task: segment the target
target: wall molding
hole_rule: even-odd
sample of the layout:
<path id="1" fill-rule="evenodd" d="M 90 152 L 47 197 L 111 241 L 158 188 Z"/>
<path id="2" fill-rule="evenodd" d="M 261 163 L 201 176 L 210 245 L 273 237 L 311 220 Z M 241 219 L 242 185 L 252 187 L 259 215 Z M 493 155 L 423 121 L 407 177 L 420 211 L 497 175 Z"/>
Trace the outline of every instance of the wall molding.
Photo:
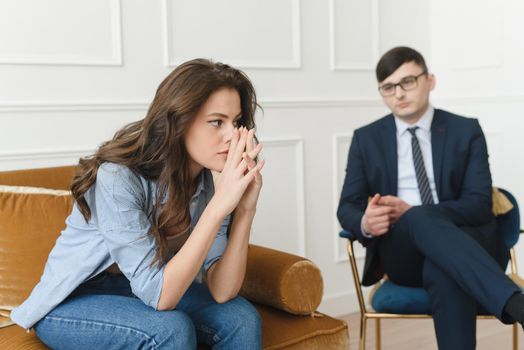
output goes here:
<path id="1" fill-rule="evenodd" d="M 62 149 L 30 150 L 7 152 L 0 152 L 0 164 L 7 162 L 41 161 L 50 161 L 70 159 L 75 158 L 77 159 L 93 153 L 96 148 L 82 147 L 83 148 L 66 149 Z"/>
<path id="2" fill-rule="evenodd" d="M 264 108 L 328 108 L 361 107 L 371 107 L 384 106 L 381 100 L 377 98 L 356 98 L 354 99 L 298 99 L 276 100 L 263 100 L 258 103 Z"/>
<path id="3" fill-rule="evenodd" d="M 503 63 L 504 59 L 501 56 L 497 62 L 489 63 L 477 63 L 469 65 L 455 65 L 449 69 L 455 72 L 464 71 L 464 72 L 471 71 L 476 71 L 493 70 L 505 68 Z"/>
<path id="4" fill-rule="evenodd" d="M 524 94 L 520 95 L 495 95 L 473 96 L 451 97 L 444 96 L 440 97 L 433 97 L 432 100 L 436 104 L 452 103 L 453 104 L 467 104 L 472 103 L 479 104 L 477 103 L 489 104 L 504 103 L 502 104 L 511 103 L 524 103 Z"/>
<path id="5" fill-rule="evenodd" d="M 340 195 L 339 183 L 343 180 L 338 177 L 341 169 L 340 167 L 345 167 L 345 164 L 340 164 L 338 160 L 340 159 L 339 146 L 343 143 L 351 143 L 353 133 L 346 133 L 342 134 L 334 134 L 332 138 L 332 173 L 333 175 L 332 180 L 333 202 L 333 213 L 337 213 Z M 341 244 L 347 242 L 338 236 L 339 232 L 341 231 L 341 227 L 335 215 L 333 221 L 334 252 L 333 256 L 335 257 L 334 262 L 335 264 L 346 263 L 349 261 L 346 248 L 342 248 Z M 355 245 L 355 256 L 357 260 L 361 260 L 365 258 L 365 249 Z"/>
<path id="6" fill-rule="evenodd" d="M 0 113 L 25 112 L 40 112 L 99 111 L 143 110 L 148 110 L 151 101 L 116 101 L 112 102 L 106 101 L 52 101 L 46 102 L 32 101 L 30 102 L 0 102 Z M 258 102 L 264 109 L 269 108 L 287 108 L 291 109 L 298 108 L 329 108 L 352 107 L 373 107 L 382 106 L 382 102 L 378 99 L 291 99 L 287 100 L 263 100 Z"/>
<path id="7" fill-rule="evenodd" d="M 291 61 L 283 63 L 267 62 L 253 62 L 238 60 L 228 60 L 228 63 L 233 66 L 240 68 L 261 69 L 301 69 L 301 20 L 300 0 L 290 0 L 292 4 L 292 13 L 291 15 L 293 24 L 292 29 L 292 52 L 293 52 Z M 181 64 L 185 60 L 179 60 L 172 56 L 173 49 L 170 38 L 172 28 L 169 16 L 169 9 L 170 5 L 167 0 L 162 0 L 161 4 L 163 37 L 164 57 L 164 65 L 171 68 Z"/>
<path id="8" fill-rule="evenodd" d="M 339 150 L 339 146 L 344 142 L 350 143 L 353 135 L 353 133 L 346 133 L 344 134 L 337 134 L 333 135 L 332 140 L 332 180 L 333 202 L 333 213 L 337 212 L 340 195 L 339 184 L 341 180 L 339 177 L 340 169 L 339 159 L 340 155 Z M 342 263 L 348 261 L 348 257 L 341 254 L 341 239 L 338 234 L 341 230 L 341 227 L 336 216 L 333 218 L 334 250 L 335 264 Z"/>
<path id="9" fill-rule="evenodd" d="M 122 30 L 121 5 L 120 0 L 111 0 L 111 29 L 112 55 L 107 58 L 100 58 L 100 57 L 89 59 L 81 57 L 60 56 L 30 55 L 26 56 L 16 55 L 0 55 L 0 65 L 4 64 L 21 65 L 46 65 L 75 66 L 123 66 L 122 49 L 123 45 Z"/>
<path id="10" fill-rule="evenodd" d="M 364 65 L 354 64 L 338 64 L 336 61 L 336 52 L 337 38 L 335 26 L 336 21 L 335 19 L 336 7 L 335 0 L 329 0 L 329 39 L 330 47 L 329 51 L 330 53 L 330 67 L 332 71 L 372 71 L 375 69 L 375 65 L 378 60 L 380 48 L 379 35 L 379 22 L 380 18 L 379 13 L 379 7 L 378 0 L 371 0 L 372 11 L 371 15 L 372 21 L 372 31 L 371 35 L 372 45 L 372 57 L 371 61 Z"/>
<path id="11" fill-rule="evenodd" d="M 0 103 L 0 113 L 49 112 L 67 112 L 76 111 L 80 112 L 89 111 L 106 111 L 147 110 L 149 107 L 149 102 L 134 101 L 110 102 L 82 101 L 81 102 L 67 101 L 42 102 L 32 101 L 34 102 L 20 103 Z"/>
<path id="12" fill-rule="evenodd" d="M 143 111 L 148 109 L 151 101 L 147 100 L 139 101 L 124 101 L 40 101 L 18 102 L 0 102 L 0 114 L 5 113 L 30 112 L 59 112 L 82 111 L 115 111 L 130 110 L 134 111 L 138 110 Z M 304 99 L 270 99 L 258 101 L 263 108 L 286 108 L 290 109 L 299 108 L 331 108 L 384 107 L 380 98 L 328 99 L 302 98 Z M 450 97 L 441 97 L 433 98 L 432 100 L 436 106 L 450 104 L 479 104 L 477 103 L 489 104 L 524 103 L 524 95 L 511 95 L 491 96 Z"/>
<path id="13" fill-rule="evenodd" d="M 465 21 L 459 14 L 462 9 L 465 13 L 469 12 L 471 18 L 482 18 L 484 15 L 489 16 L 489 25 L 473 20 L 471 22 L 469 28 L 476 28 L 475 35 L 483 38 L 484 47 L 479 47 L 478 43 L 470 43 L 471 51 L 475 53 L 474 58 L 466 56 L 465 62 L 463 56 L 451 61 L 451 71 L 480 71 L 502 69 L 505 61 L 504 54 L 506 53 L 504 36 L 505 26 L 504 2 L 484 2 L 484 4 L 480 3 L 478 7 L 472 9 L 464 3 L 459 7 L 458 11 L 454 11 L 453 22 L 445 25 L 452 27 L 455 34 L 455 39 L 451 48 L 453 52 L 459 52 L 463 48 L 464 42 L 474 33 L 464 33 L 464 28 L 457 28 L 456 25 Z M 485 61 L 475 59 L 485 58 L 487 50 L 497 54 L 491 60 Z M 497 36 L 490 38 L 488 32 Z M 489 7 L 489 12 L 480 13 Z"/>
<path id="14" fill-rule="evenodd" d="M 265 148 L 272 147 L 293 147 L 295 151 L 295 157 L 296 161 L 295 165 L 297 177 L 295 185 L 296 187 L 297 199 L 297 226 L 298 230 L 297 235 L 297 254 L 303 256 L 307 256 L 306 241 L 305 194 L 304 171 L 304 150 L 303 139 L 300 137 L 288 137 L 284 138 L 264 138 L 260 139 L 260 143 L 262 143 Z"/>

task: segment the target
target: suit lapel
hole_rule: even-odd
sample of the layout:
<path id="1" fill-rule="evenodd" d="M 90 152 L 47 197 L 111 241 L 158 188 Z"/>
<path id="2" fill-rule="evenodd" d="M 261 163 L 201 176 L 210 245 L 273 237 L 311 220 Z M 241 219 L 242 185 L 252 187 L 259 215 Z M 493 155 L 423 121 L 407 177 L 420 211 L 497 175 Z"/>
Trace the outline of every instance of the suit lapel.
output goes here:
<path id="1" fill-rule="evenodd" d="M 398 188 L 398 159 L 397 150 L 396 127 L 393 116 L 391 113 L 385 120 L 381 131 L 382 133 L 382 147 L 384 154 L 386 162 L 386 173 L 389 178 L 390 186 L 389 194 L 397 195 Z"/>
<path id="2" fill-rule="evenodd" d="M 441 182 L 443 169 L 442 168 L 443 164 L 444 148 L 445 140 L 447 132 L 445 118 L 442 114 L 442 110 L 435 109 L 433 120 L 431 126 L 431 141 L 432 147 L 433 169 L 435 180 L 437 194 L 441 197 L 441 190 L 442 186 Z"/>

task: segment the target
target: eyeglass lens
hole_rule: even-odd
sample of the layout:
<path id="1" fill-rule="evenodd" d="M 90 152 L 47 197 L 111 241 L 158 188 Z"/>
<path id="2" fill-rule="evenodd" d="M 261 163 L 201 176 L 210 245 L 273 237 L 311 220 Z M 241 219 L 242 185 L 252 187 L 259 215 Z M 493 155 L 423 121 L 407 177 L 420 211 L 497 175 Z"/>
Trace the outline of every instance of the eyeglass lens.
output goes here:
<path id="1" fill-rule="evenodd" d="M 404 91 L 410 90 L 416 87 L 416 79 L 414 76 L 410 76 L 403 79 L 397 84 L 387 84 L 381 87 L 380 91 L 384 94 L 393 94 L 395 91 L 397 85 L 399 85 Z"/>

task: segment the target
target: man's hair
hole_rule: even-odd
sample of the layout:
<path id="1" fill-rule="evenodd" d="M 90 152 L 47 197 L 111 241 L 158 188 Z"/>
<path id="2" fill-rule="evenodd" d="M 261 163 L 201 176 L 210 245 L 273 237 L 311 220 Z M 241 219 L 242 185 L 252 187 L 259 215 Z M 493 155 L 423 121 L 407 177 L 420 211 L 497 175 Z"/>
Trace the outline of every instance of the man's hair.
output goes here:
<path id="1" fill-rule="evenodd" d="M 400 46 L 391 49 L 384 54 L 381 58 L 377 64 L 376 69 L 376 77 L 378 82 L 382 82 L 402 65 L 405 63 L 412 62 L 416 63 L 419 66 L 425 71 L 427 71 L 427 67 L 424 59 L 422 55 L 417 51 L 409 47 Z"/>

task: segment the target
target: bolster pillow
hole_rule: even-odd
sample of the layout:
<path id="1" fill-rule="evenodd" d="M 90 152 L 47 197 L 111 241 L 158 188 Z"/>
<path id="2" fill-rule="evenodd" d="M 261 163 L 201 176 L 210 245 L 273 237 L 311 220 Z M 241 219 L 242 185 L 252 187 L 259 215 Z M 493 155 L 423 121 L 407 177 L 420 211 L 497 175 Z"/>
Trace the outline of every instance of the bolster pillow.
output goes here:
<path id="1" fill-rule="evenodd" d="M 312 314 L 320 304 L 323 292 L 323 281 L 319 268 L 309 260 L 298 256 L 267 248 L 250 244 L 248 256 L 246 276 L 241 289 L 240 294 L 251 301 L 274 307 L 292 314 L 301 315 Z"/>

